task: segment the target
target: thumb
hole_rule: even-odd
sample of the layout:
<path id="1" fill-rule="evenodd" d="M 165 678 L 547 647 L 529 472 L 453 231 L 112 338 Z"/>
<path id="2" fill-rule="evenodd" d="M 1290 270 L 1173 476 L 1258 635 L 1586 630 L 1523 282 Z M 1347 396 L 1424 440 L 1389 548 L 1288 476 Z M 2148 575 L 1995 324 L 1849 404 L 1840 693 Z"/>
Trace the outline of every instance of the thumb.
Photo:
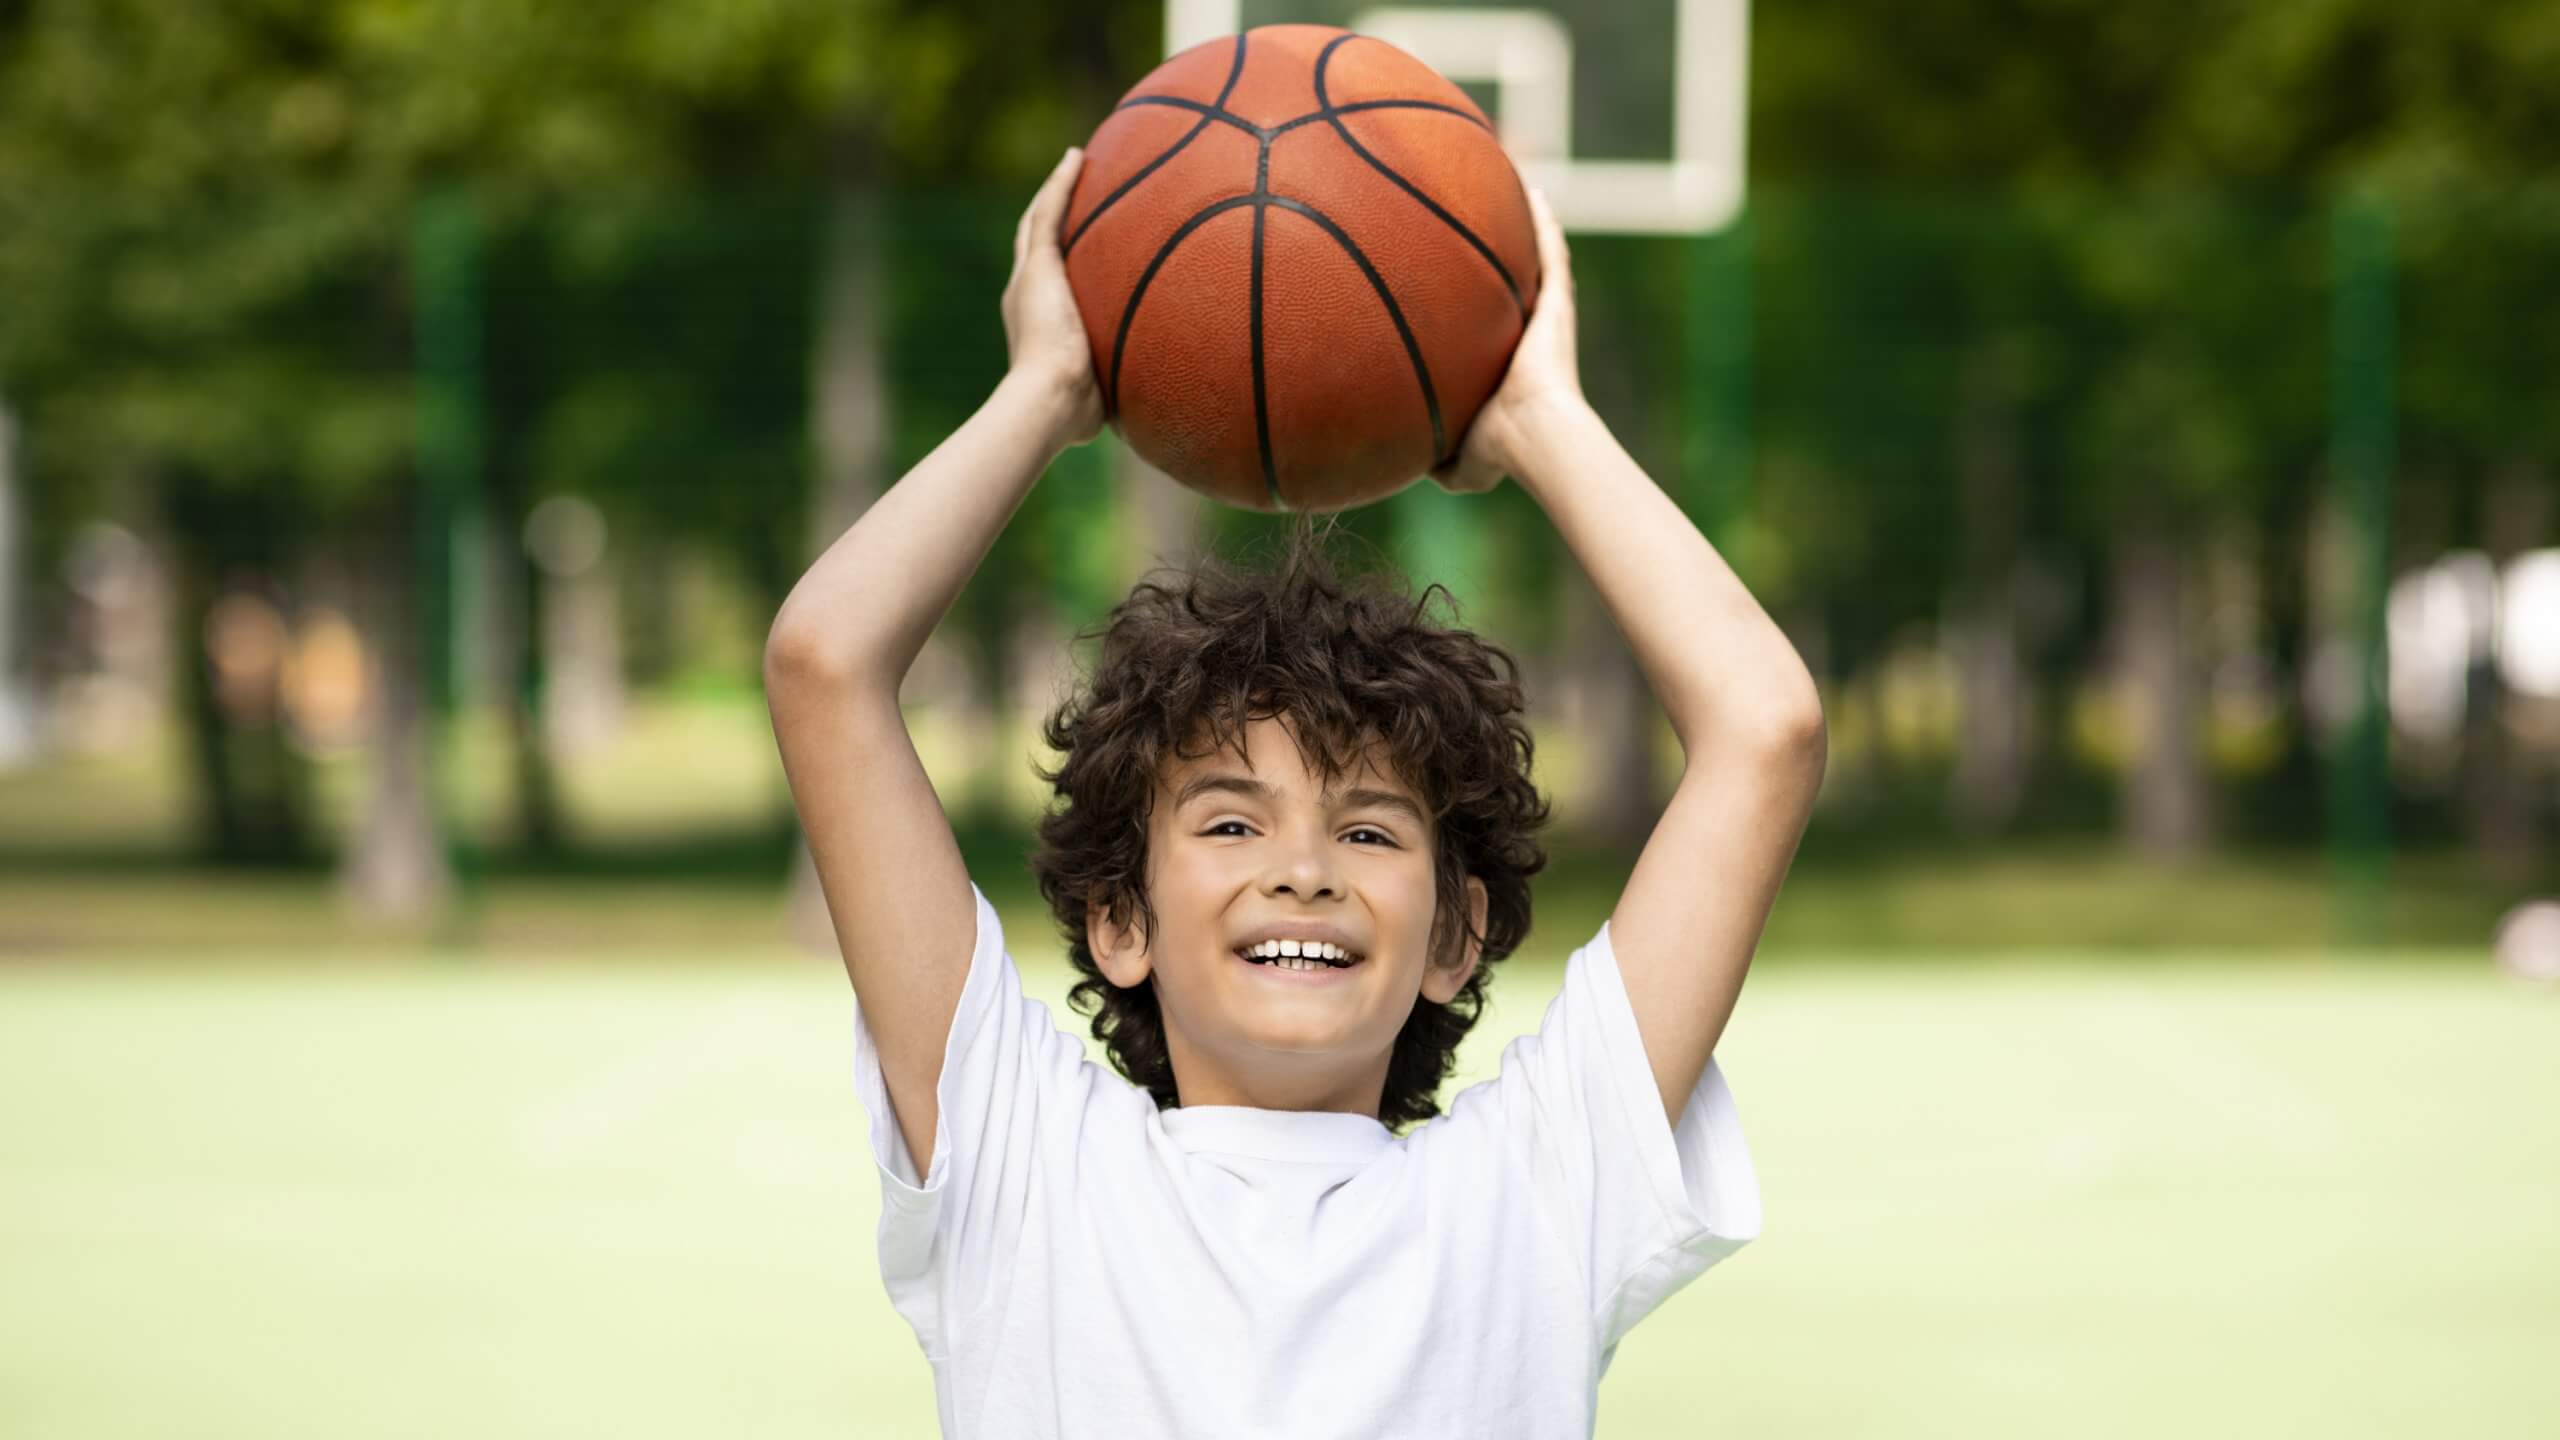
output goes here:
<path id="1" fill-rule="evenodd" d="M 1080 147 L 1069 147 L 1040 186 L 1020 217 L 1014 237 L 1013 253 L 1017 269 L 1027 259 L 1044 250 L 1055 253 L 1059 247 L 1061 215 L 1067 205 L 1084 158 Z"/>
<path id="2" fill-rule="evenodd" d="M 1492 489 L 1503 478 L 1500 470 L 1463 448 L 1459 454 L 1431 471 L 1430 478 L 1445 490 L 1457 494 L 1480 493 Z"/>

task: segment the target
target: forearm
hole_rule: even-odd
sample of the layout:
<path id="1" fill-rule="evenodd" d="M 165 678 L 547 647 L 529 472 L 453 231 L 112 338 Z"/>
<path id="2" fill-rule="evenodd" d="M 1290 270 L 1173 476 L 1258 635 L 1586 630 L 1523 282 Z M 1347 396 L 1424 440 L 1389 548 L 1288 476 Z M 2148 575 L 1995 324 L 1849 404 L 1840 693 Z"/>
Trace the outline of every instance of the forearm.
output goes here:
<path id="1" fill-rule="evenodd" d="M 1515 480 L 1539 502 L 1613 615 L 1688 754 L 1713 741 L 1794 744 L 1820 732 L 1818 691 L 1794 647 L 1696 526 L 1633 460 L 1587 403 L 1577 398 L 1552 402 L 1525 418 L 1518 435 Z"/>
<path id="2" fill-rule="evenodd" d="M 1036 481 L 1064 446 L 1065 422 L 1055 390 L 1021 371 L 1011 372 L 974 414 L 874 503 L 802 576 L 777 614 L 768 643 L 767 664 L 850 676 L 894 689 Z"/>

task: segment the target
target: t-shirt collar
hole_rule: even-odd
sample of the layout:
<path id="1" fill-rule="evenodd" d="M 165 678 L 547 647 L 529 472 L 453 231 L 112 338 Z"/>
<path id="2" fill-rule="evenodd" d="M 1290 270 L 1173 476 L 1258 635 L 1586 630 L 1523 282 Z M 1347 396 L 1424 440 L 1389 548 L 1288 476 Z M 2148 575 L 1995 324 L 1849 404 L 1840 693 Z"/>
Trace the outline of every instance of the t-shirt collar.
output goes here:
<path id="1" fill-rule="evenodd" d="M 1391 1131 L 1375 1116 L 1333 1111 L 1281 1111 L 1239 1106 L 1203 1105 L 1163 1110 L 1159 1117 L 1166 1133 L 1186 1152 L 1215 1151 L 1283 1161 L 1364 1161 L 1395 1142 Z"/>

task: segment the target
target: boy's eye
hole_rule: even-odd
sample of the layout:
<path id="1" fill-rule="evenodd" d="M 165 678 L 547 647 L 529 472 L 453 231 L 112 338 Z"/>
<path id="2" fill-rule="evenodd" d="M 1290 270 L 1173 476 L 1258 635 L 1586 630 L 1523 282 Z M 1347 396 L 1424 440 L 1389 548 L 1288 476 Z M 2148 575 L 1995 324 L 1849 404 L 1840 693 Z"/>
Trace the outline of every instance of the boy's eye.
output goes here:
<path id="1" fill-rule="evenodd" d="M 1361 827 L 1347 833 L 1351 836 L 1367 835 L 1375 838 L 1377 842 L 1392 846 L 1393 841 L 1382 832 L 1370 827 Z M 1232 828 L 1240 830 L 1246 828 L 1244 822 L 1230 820 L 1218 823 L 1204 834 L 1208 836 L 1216 836 Z"/>

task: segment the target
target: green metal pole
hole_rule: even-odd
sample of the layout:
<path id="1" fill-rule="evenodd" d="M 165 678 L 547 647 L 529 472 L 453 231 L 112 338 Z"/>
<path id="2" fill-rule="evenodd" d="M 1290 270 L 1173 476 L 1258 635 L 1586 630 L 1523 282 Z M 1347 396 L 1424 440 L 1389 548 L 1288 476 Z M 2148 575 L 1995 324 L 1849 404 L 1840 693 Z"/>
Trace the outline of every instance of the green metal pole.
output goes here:
<path id="1" fill-rule="evenodd" d="M 2348 636 L 2358 659 L 2354 710 L 2329 769 L 2330 849 L 2335 888 L 2333 923 L 2340 945 L 2379 945 L 2386 940 L 2391 841 L 2386 606 L 2389 581 L 2396 439 L 2396 291 L 2394 227 L 2390 209 L 2378 195 L 2342 196 L 2333 207 L 2332 484 L 2337 507 L 2354 539 Z"/>
<path id="2" fill-rule="evenodd" d="M 1393 496 L 1395 556 L 1418 592 L 1437 581 L 1454 596 L 1469 625 L 1482 623 L 1476 612 L 1481 596 L 1484 533 L 1483 509 L 1487 496 L 1453 494 L 1426 477 Z"/>
<path id="3" fill-rule="evenodd" d="M 1723 229 L 1692 238 L 1684 328 L 1689 398 L 1684 410 L 1682 472 L 1678 495 L 1692 520 L 1729 561 L 1739 522 L 1747 515 L 1752 485 L 1753 317 L 1752 240 L 1747 211 Z"/>
<path id="4" fill-rule="evenodd" d="M 481 891 L 476 853 L 456 833 L 451 765 L 444 763 L 465 686 L 468 606 L 484 593 L 476 540 L 483 527 L 481 486 L 484 436 L 478 223 L 468 195 L 447 189 L 425 197 L 415 211 L 413 235 L 419 413 L 416 555 L 422 668 L 428 716 L 423 748 L 429 813 L 455 884 L 454 902 L 442 916 L 437 939 L 446 944 L 466 944 L 474 934 Z"/>
<path id="5" fill-rule="evenodd" d="M 1049 524 L 1040 546 L 1046 599 L 1057 617 L 1071 633 L 1100 620 L 1116 601 L 1123 546 L 1134 525 L 1121 515 L 1111 473 L 1112 449 L 1118 438 L 1107 432 L 1093 441 L 1068 448 L 1054 460 L 1041 483 Z"/>

